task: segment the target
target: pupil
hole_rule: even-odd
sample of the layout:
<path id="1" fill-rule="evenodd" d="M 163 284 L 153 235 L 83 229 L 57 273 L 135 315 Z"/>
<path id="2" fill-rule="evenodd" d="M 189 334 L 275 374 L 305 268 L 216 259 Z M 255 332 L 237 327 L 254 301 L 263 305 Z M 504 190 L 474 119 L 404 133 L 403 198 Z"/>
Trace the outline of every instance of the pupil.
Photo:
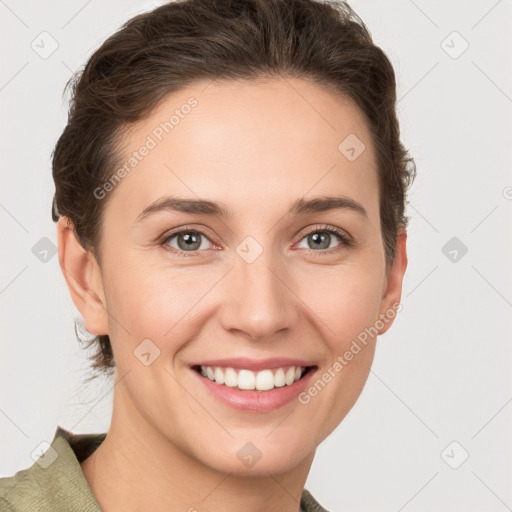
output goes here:
<path id="1" fill-rule="evenodd" d="M 181 236 L 180 237 L 180 242 L 181 240 L 185 241 L 185 247 L 190 249 L 195 250 L 200 246 L 199 237 L 194 234 L 187 233 Z M 193 245 L 196 243 L 197 247 Z"/>
<path id="2" fill-rule="evenodd" d="M 329 247 L 329 243 L 330 235 L 326 233 L 322 234 L 315 233 L 315 234 L 309 236 L 314 240 L 315 244 L 319 241 L 321 242 L 315 246 L 322 248 L 323 249 L 324 249 Z M 327 244 L 325 244 L 325 241 L 327 241 Z M 322 246 L 322 242 L 324 242 L 323 244 Z"/>

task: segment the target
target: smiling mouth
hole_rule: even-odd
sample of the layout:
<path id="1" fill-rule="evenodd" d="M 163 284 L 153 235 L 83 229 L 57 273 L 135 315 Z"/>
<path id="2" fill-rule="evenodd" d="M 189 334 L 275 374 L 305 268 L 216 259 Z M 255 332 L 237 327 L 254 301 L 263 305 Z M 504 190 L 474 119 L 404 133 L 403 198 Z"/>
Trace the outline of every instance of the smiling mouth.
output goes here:
<path id="1" fill-rule="evenodd" d="M 279 388 L 289 386 L 302 379 L 309 373 L 315 370 L 317 366 L 285 366 L 277 368 L 265 369 L 256 372 L 246 369 L 227 367 L 195 365 L 191 368 L 202 376 L 221 386 L 225 386 L 242 390 L 269 391 L 275 388 Z"/>

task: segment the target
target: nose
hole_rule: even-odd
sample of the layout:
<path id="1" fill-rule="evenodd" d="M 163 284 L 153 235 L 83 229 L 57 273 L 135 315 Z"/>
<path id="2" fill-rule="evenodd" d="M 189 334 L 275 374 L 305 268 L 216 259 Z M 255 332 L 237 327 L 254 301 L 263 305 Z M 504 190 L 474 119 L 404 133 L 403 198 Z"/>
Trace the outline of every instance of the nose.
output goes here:
<path id="1" fill-rule="evenodd" d="M 284 265 L 279 265 L 271 256 L 271 251 L 264 251 L 254 262 L 248 263 L 241 258 L 236 258 L 234 267 L 226 278 L 221 316 L 221 323 L 224 329 L 239 337 L 244 336 L 254 341 L 275 338 L 276 334 L 291 328 L 297 320 L 300 302 L 294 293 L 289 283 L 290 279 Z"/>

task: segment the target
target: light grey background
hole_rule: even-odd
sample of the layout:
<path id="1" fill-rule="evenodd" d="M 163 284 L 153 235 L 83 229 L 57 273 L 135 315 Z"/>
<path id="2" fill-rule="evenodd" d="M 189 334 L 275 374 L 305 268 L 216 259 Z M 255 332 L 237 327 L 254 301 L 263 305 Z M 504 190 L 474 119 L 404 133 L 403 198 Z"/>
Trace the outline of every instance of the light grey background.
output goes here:
<path id="1" fill-rule="evenodd" d="M 511 159 L 512 108 L 511 39 L 512 2 L 508 0 L 463 1 L 359 0 L 350 2 L 390 58 L 397 72 L 400 117 L 403 140 L 416 160 L 418 175 L 410 194 L 409 265 L 405 279 L 402 310 L 391 330 L 379 339 L 374 365 L 361 397 L 337 430 L 320 446 L 306 486 L 325 508 L 335 511 L 512 511 L 511 430 L 512 417 L 511 354 L 511 233 L 512 193 Z M 82 386 L 88 367 L 86 355 L 74 339 L 73 318 L 77 315 L 55 256 L 43 262 L 36 246 L 44 236 L 56 244 L 56 229 L 50 214 L 54 188 L 49 155 L 65 124 L 68 104 L 60 98 L 67 79 L 111 33 L 130 17 L 162 3 L 147 1 L 0 1 L 2 71 L 0 79 L 1 125 L 1 179 L 0 208 L 1 234 L 0 303 L 3 327 L 0 348 L 0 477 L 32 465 L 31 453 L 44 440 L 51 442 L 57 423 L 78 433 L 107 431 L 110 419 L 112 394 L 109 381 Z M 59 47 L 44 59 L 30 45 L 34 42 L 48 51 L 53 43 L 40 32 L 47 31 Z M 470 457 L 456 469 L 449 467 L 459 465 L 466 451 Z M 442 249 L 453 236 L 457 245 Z M 459 244 L 468 247 L 464 256 Z"/>

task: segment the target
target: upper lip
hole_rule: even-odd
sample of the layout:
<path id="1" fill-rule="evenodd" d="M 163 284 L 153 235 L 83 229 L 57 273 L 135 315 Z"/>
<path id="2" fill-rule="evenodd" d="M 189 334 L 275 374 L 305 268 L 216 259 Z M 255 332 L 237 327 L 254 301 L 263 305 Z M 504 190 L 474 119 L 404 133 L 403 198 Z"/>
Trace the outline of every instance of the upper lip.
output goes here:
<path id="1" fill-rule="evenodd" d="M 227 367 L 257 371 L 267 369 L 271 369 L 289 366 L 304 367 L 315 366 L 315 364 L 309 361 L 302 360 L 291 358 L 275 358 L 261 359 L 239 358 L 229 358 L 227 359 L 223 359 L 207 360 L 192 364 L 191 366 Z"/>

